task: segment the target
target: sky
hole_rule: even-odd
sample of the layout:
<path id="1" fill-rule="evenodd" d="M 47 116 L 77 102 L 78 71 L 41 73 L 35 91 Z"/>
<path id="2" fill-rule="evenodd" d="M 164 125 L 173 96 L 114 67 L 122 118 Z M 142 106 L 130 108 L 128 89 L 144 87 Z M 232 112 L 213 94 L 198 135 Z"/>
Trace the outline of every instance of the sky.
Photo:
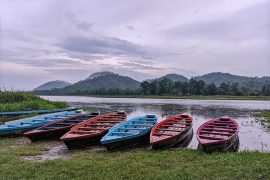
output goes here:
<path id="1" fill-rule="evenodd" d="M 252 76 L 270 76 L 270 0 L 225 0 L 221 1 L 211 0 L 138 0 L 134 1 L 120 0 L 113 1 L 109 0 L 67 0 L 63 1 L 57 0 L 0 0 L 0 87 L 5 89 L 24 90 L 30 90 L 46 82 L 53 80 L 64 80 L 72 83 L 86 78 L 94 72 L 103 71 L 109 71 L 128 76 L 140 81 L 161 76 L 170 73 L 176 73 L 189 77 L 201 75 L 212 72 L 226 72 L 239 75 Z"/>

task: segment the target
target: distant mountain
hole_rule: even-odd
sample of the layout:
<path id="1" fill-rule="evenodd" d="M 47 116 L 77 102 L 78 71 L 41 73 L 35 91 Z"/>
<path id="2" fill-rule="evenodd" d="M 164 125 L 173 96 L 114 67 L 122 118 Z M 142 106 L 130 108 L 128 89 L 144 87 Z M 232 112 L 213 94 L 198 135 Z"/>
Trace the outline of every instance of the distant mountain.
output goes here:
<path id="1" fill-rule="evenodd" d="M 202 76 L 198 76 L 193 79 L 198 80 L 202 80 L 206 82 L 207 83 L 216 83 L 214 84 L 219 85 L 223 82 L 228 83 L 239 83 L 241 87 L 242 86 L 246 86 L 254 88 L 261 88 L 266 84 L 270 84 L 270 77 L 264 77 L 260 78 L 256 77 L 250 77 L 235 75 L 233 75 L 228 73 L 215 72 L 207 74 L 206 74 Z"/>
<path id="2" fill-rule="evenodd" d="M 98 72 L 94 73 L 87 78 L 88 79 L 92 79 L 103 76 L 111 75 L 115 74 L 114 73 L 107 71 L 101 71 L 103 72 Z"/>
<path id="3" fill-rule="evenodd" d="M 55 89 L 63 88 L 67 86 L 71 85 L 71 83 L 65 81 L 57 80 L 55 81 L 51 81 L 41 85 L 34 89 L 34 91 L 50 90 Z"/>
<path id="4" fill-rule="evenodd" d="M 127 76 L 124 76 L 110 72 L 106 71 L 94 73 L 84 80 L 78 82 L 73 84 L 63 81 L 52 81 L 44 84 L 34 89 L 38 94 L 43 92 L 49 94 L 69 94 L 76 93 L 80 94 L 80 91 L 83 95 L 83 91 L 87 91 L 104 90 L 116 89 L 121 90 L 128 90 L 132 91 L 140 89 L 140 82 L 137 81 Z M 207 84 L 214 83 L 218 86 L 223 82 L 228 83 L 239 83 L 240 86 L 245 86 L 252 89 L 261 89 L 265 85 L 270 84 L 270 77 L 264 77 L 260 78 L 256 77 L 249 77 L 229 74 L 229 73 L 214 72 L 200 76 L 194 77 L 195 80 L 204 80 Z M 189 81 L 189 79 L 181 75 L 175 74 L 168 74 L 157 79 L 147 80 L 150 82 L 154 80 L 162 80 L 163 78 L 167 78 L 173 81 L 183 81 L 181 82 Z M 51 89 L 53 91 L 47 91 Z"/>
<path id="5" fill-rule="evenodd" d="M 168 74 L 159 78 L 156 79 L 146 80 L 150 82 L 154 80 L 161 80 L 165 78 L 167 78 L 175 82 L 175 81 L 179 81 L 183 82 L 188 81 L 188 80 L 189 79 L 184 76 L 177 74 L 173 73 L 175 74 Z"/>
<path id="6" fill-rule="evenodd" d="M 127 89 L 132 90 L 136 90 L 140 88 L 140 82 L 137 81 L 131 78 L 126 76 L 122 76 L 114 73 L 105 71 L 106 72 L 101 72 L 95 73 L 90 76 L 84 80 L 78 82 L 64 88 L 63 90 L 69 92 L 73 92 L 78 90 L 83 91 L 91 91 L 103 89 L 105 90 L 112 89 L 126 90 Z"/>

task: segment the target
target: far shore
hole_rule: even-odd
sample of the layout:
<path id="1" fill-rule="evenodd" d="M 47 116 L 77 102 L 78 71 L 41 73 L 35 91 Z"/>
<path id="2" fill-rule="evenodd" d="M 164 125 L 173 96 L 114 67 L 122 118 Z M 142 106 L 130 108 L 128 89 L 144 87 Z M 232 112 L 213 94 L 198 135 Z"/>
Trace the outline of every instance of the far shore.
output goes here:
<path id="1" fill-rule="evenodd" d="M 155 95 L 157 96 L 151 95 L 39 95 L 42 96 L 83 96 L 90 97 L 109 98 L 134 98 L 153 99 L 183 99 L 202 100 L 259 100 L 268 101 L 270 100 L 270 96 L 226 96 L 222 95 L 206 96 L 192 95 L 194 96 L 179 96 Z"/>

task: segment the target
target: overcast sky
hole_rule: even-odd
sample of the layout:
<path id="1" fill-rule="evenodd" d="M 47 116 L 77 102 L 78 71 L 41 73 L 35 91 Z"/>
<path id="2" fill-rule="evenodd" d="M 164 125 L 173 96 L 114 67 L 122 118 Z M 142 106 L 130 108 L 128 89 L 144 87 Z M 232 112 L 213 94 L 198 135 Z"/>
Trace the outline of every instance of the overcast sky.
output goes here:
<path id="1" fill-rule="evenodd" d="M 120 0 L 72 0 L 38 0 L 0 0 L 0 87 L 19 89 L 31 89 L 50 80 L 63 80 L 74 82 L 84 79 L 94 72 L 108 70 L 117 73 L 130 76 L 138 80 L 142 80 L 159 76 L 169 73 L 175 73 L 184 75 L 188 77 L 219 71 L 248 76 L 270 76 L 270 0 L 225 0 L 221 1 L 211 0 L 138 0 L 134 1 Z"/>

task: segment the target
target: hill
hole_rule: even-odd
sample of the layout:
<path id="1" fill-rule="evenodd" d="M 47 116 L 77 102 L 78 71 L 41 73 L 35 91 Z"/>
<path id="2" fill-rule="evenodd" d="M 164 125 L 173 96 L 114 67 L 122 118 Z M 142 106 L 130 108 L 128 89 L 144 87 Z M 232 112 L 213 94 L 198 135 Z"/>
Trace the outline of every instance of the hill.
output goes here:
<path id="1" fill-rule="evenodd" d="M 55 81 L 51 81 L 41 85 L 34 89 L 33 91 L 36 91 L 49 90 L 63 88 L 67 86 L 71 85 L 71 83 L 65 81 L 57 80 Z"/>
<path id="2" fill-rule="evenodd" d="M 245 86 L 253 88 L 259 88 L 259 89 L 263 87 L 263 85 L 268 84 L 270 84 L 270 77 L 264 77 L 260 78 L 256 77 L 250 77 L 235 75 L 230 74 L 228 73 L 215 72 L 207 74 L 206 74 L 202 76 L 198 76 L 193 79 L 198 80 L 202 80 L 209 84 L 210 83 L 216 83 L 214 84 L 219 85 L 223 82 L 228 83 L 239 83 L 240 86 Z"/>
<path id="3" fill-rule="evenodd" d="M 158 80 L 158 81 L 163 79 L 166 78 L 167 78 L 175 82 L 175 81 L 179 81 L 183 82 L 188 81 L 188 80 L 189 79 L 184 76 L 174 73 L 172 74 L 168 74 L 163 76 L 159 78 L 148 80 L 146 81 L 150 82 L 154 80 Z"/>
<path id="4" fill-rule="evenodd" d="M 65 91 L 69 92 L 73 92 L 78 90 L 83 91 L 93 91 L 102 89 L 109 90 L 107 89 L 112 89 L 127 90 L 125 89 L 134 90 L 138 90 L 140 87 L 140 82 L 137 81 L 131 78 L 126 76 L 122 76 L 114 73 L 105 71 L 106 72 L 101 72 L 95 73 L 91 75 L 87 78 L 86 79 L 73 84 L 62 89 Z"/>

